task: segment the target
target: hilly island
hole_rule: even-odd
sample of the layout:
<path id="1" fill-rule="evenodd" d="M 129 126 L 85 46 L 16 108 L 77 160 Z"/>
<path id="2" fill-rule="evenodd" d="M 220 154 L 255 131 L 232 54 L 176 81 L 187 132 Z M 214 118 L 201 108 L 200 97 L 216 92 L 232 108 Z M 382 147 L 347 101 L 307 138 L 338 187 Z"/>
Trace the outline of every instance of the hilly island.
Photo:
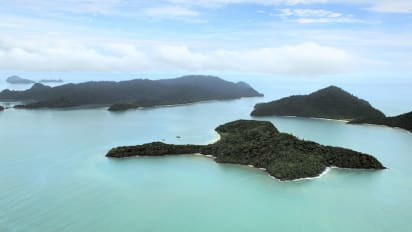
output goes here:
<path id="1" fill-rule="evenodd" d="M 252 116 L 268 116 L 272 115 L 281 116 L 290 116 L 309 117 L 335 119 L 346 119 L 348 120 L 362 118 L 368 118 L 383 117 L 384 114 L 371 106 L 368 102 L 355 96 L 336 86 L 329 86 L 329 87 L 319 90 L 308 95 L 296 95 L 265 103 L 260 103 L 255 105 L 254 109 L 251 113 Z"/>
<path id="2" fill-rule="evenodd" d="M 212 156 L 217 163 L 225 163 L 247 165 L 266 170 L 272 176 L 281 180 L 293 180 L 297 179 L 317 176 L 324 172 L 326 168 L 330 167 L 377 170 L 385 168 L 375 157 L 348 149 L 321 145 L 317 143 L 308 141 L 301 140 L 292 135 L 279 132 L 273 124 L 267 121 L 243 120 L 238 120 L 218 126 L 215 130 L 220 136 L 220 140 L 212 144 L 204 145 L 176 145 L 157 142 L 134 146 L 118 147 L 111 149 L 106 155 L 107 157 L 118 158 L 136 156 L 155 156 L 189 154 L 200 153 L 204 155 Z"/>
<path id="3" fill-rule="evenodd" d="M 209 100 L 218 100 L 235 99 L 245 97 L 255 97 L 263 95 L 255 90 L 247 84 L 243 82 L 229 82 L 217 77 L 211 76 L 195 75 L 197 76 L 186 76 L 178 78 L 158 80 L 138 79 L 133 80 L 116 82 L 110 81 L 88 82 L 76 84 L 67 84 L 55 87 L 51 87 L 38 83 L 34 84 L 30 89 L 23 91 L 17 91 L 5 90 L 0 93 L 0 100 L 7 101 L 22 101 L 27 103 L 25 104 L 16 106 L 16 108 L 26 108 L 30 109 L 41 108 L 56 108 L 73 107 L 87 105 L 105 105 L 110 106 L 108 110 L 118 111 L 141 107 L 148 107 L 162 105 L 169 105 L 191 103 Z"/>

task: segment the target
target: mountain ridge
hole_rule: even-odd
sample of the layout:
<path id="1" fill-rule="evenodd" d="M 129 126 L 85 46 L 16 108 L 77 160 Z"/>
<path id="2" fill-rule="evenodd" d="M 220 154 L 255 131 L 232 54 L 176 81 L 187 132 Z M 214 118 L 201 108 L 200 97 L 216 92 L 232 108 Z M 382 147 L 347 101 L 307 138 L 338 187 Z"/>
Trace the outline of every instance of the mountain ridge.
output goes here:
<path id="1" fill-rule="evenodd" d="M 121 104 L 129 107 L 118 109 L 123 110 L 130 108 L 145 107 L 160 105 L 167 105 L 191 103 L 208 100 L 217 100 L 234 99 L 244 97 L 255 97 L 264 95 L 255 90 L 251 87 L 224 80 L 214 76 L 193 75 L 170 79 L 153 80 L 145 79 L 136 79 L 124 81 L 92 81 L 75 84 L 71 83 L 54 87 L 50 87 L 39 83 L 34 84 L 30 89 L 23 91 L 15 91 L 5 90 L 0 93 L 0 100 L 27 101 L 31 101 L 31 103 L 17 106 L 17 108 L 54 108 L 71 107 L 85 105 L 108 105 Z"/>

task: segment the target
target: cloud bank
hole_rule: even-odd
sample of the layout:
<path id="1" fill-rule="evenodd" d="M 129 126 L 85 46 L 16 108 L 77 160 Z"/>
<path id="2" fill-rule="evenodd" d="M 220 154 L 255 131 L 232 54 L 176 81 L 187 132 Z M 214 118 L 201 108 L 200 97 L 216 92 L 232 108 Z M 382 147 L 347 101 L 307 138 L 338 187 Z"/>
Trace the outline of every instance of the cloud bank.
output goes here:
<path id="1" fill-rule="evenodd" d="M 17 39 L 0 38 L 0 68 L 4 70 L 51 71 L 115 71 L 126 72 L 164 70 L 195 71 L 232 71 L 255 72 L 278 74 L 309 75 L 335 74 L 353 70 L 361 59 L 354 56 L 342 49 L 331 47 L 309 42 L 273 47 L 258 48 L 243 50 L 233 50 L 219 49 L 208 51 L 198 51 L 183 45 L 155 43 L 147 43 L 135 41 L 107 41 L 101 40 L 56 38 L 52 36 L 47 38 L 43 37 L 29 37 Z"/>

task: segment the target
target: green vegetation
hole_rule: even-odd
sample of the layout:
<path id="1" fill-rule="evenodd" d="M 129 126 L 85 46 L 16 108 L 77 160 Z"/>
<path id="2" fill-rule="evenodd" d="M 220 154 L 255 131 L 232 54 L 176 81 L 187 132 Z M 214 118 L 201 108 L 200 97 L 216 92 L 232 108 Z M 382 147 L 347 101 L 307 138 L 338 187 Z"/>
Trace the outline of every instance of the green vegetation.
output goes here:
<path id="1" fill-rule="evenodd" d="M 335 86 L 331 86 L 306 95 L 291 96 L 267 103 L 260 103 L 255 105 L 254 109 L 251 113 L 252 116 L 268 116 L 272 115 L 281 116 L 289 116 L 310 117 L 334 119 L 353 119 L 370 118 L 383 117 L 385 114 L 374 108 L 366 101 L 358 98 L 340 88 Z"/>
<path id="2" fill-rule="evenodd" d="M 349 122 L 349 123 L 354 124 L 362 124 L 366 123 L 368 124 L 385 125 L 391 127 L 398 127 L 409 131 L 412 132 L 412 112 L 410 112 L 398 116 L 392 117 L 386 117 L 370 118 L 354 120 Z"/>
<path id="3" fill-rule="evenodd" d="M 323 146 L 314 142 L 304 141 L 297 138 L 289 134 L 281 133 L 269 122 L 265 121 L 243 120 L 237 120 L 217 127 L 216 130 L 222 138 L 214 144 L 204 145 L 174 145 L 157 142 L 134 146 L 113 148 L 107 153 L 106 157 L 153 156 L 199 153 L 214 156 L 216 162 L 249 165 L 259 168 L 265 168 L 270 175 L 282 180 L 290 180 L 308 177 L 314 177 L 319 175 L 328 167 L 352 168 L 367 169 L 384 169 L 384 167 L 377 159 L 372 156 L 347 149 L 327 146 Z"/>
<path id="4" fill-rule="evenodd" d="M 39 83 L 34 84 L 31 89 L 23 91 L 15 91 L 5 90 L 0 93 L 0 100 L 23 101 L 33 102 L 16 108 L 57 108 L 87 105 L 113 105 L 112 110 L 125 110 L 131 108 L 190 103 L 208 100 L 215 100 L 234 99 L 244 97 L 263 96 L 244 82 L 235 83 L 223 80 L 217 77 L 209 76 L 186 76 L 180 78 L 160 80 L 137 79 L 135 80 L 115 82 L 102 81 L 98 82 L 88 82 L 77 84 L 67 84 L 55 87 L 46 86 Z"/>

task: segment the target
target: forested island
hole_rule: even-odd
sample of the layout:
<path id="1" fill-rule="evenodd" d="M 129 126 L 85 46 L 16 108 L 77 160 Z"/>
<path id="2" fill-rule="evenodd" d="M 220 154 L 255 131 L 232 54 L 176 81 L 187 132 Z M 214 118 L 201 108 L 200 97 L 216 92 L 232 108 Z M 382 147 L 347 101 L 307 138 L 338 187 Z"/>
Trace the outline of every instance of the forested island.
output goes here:
<path id="1" fill-rule="evenodd" d="M 336 86 L 329 86 L 329 87 L 319 90 L 308 95 L 297 95 L 283 98 L 266 103 L 259 103 L 255 105 L 254 109 L 251 113 L 252 116 L 288 116 L 307 117 L 344 120 L 351 124 L 371 124 L 382 125 L 401 128 L 412 132 L 412 112 L 393 117 L 386 117 L 384 113 L 375 108 L 368 102 L 355 96 Z"/>
<path id="2" fill-rule="evenodd" d="M 355 124 L 370 124 L 383 125 L 391 127 L 396 127 L 404 129 L 409 131 L 412 132 L 412 112 L 408 112 L 410 113 L 407 113 L 392 117 L 386 117 L 368 118 L 353 120 L 348 123 Z"/>
<path id="3" fill-rule="evenodd" d="M 238 120 L 218 126 L 215 130 L 220 136 L 220 140 L 212 144 L 206 145 L 175 145 L 156 142 L 135 146 L 119 147 L 113 148 L 105 156 L 116 158 L 135 156 L 156 156 L 186 154 L 200 153 L 204 155 L 213 156 L 215 161 L 219 163 L 229 163 L 234 164 L 249 165 L 266 170 L 272 176 L 281 180 L 292 180 L 302 178 L 319 176 L 328 167 L 332 167 L 362 169 L 386 169 L 377 159 L 372 156 L 344 148 L 324 146 L 314 142 L 301 140 L 292 135 L 284 133 L 280 133 L 274 125 L 268 121 Z"/>
<path id="4" fill-rule="evenodd" d="M 308 95 L 297 95 L 283 98 L 266 103 L 259 103 L 255 105 L 254 109 L 251 113 L 252 116 L 269 116 L 273 115 L 278 116 L 290 116 L 309 117 L 335 119 L 343 119 L 347 120 L 369 118 L 375 118 L 384 117 L 384 114 L 380 111 L 371 106 L 368 102 L 355 96 L 340 88 L 335 86 L 329 86 L 329 87 L 319 90 Z"/>
<path id="5" fill-rule="evenodd" d="M 112 105 L 109 110 L 118 111 L 141 107 L 148 107 L 162 105 L 170 105 L 190 103 L 208 100 L 216 100 L 235 99 L 245 97 L 264 96 L 255 90 L 247 84 L 243 82 L 236 83 L 227 81 L 217 77 L 197 75 L 198 76 L 185 76 L 180 78 L 159 80 L 139 79 L 118 82 L 110 81 L 88 82 L 76 84 L 66 84 L 59 86 L 51 87 L 38 83 L 34 84 L 30 89 L 23 91 L 17 91 L 5 90 L 0 93 L 0 100 L 7 101 L 24 101 L 29 103 L 16 106 L 16 108 L 26 108 L 30 109 L 41 108 L 57 108 L 72 107 L 86 105 Z"/>

